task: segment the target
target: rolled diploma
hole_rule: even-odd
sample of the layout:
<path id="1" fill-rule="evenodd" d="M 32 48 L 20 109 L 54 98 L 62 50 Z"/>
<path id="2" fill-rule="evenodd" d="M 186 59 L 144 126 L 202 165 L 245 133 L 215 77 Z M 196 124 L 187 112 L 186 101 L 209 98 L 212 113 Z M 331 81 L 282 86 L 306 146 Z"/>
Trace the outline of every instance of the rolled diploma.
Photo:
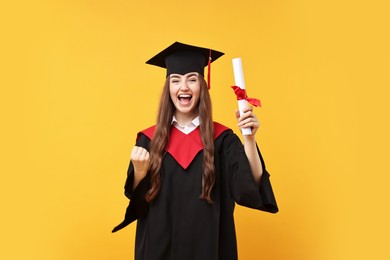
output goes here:
<path id="1" fill-rule="evenodd" d="M 241 58 L 236 58 L 232 59 L 235 82 L 235 85 L 241 88 L 241 89 L 245 89 L 244 75 L 243 74 Z M 240 115 L 240 117 L 243 113 L 243 109 L 247 107 L 247 100 L 243 99 L 244 100 L 238 100 L 238 104 Z M 242 135 L 252 135 L 251 128 L 242 128 Z"/>

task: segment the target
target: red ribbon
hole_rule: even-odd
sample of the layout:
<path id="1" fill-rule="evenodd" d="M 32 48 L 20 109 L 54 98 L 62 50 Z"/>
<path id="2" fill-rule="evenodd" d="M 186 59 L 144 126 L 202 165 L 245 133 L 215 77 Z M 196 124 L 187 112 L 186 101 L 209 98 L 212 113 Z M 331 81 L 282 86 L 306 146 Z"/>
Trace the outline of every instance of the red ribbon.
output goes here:
<path id="1" fill-rule="evenodd" d="M 245 99 L 246 100 L 251 104 L 254 106 L 259 107 L 257 106 L 261 107 L 261 101 L 255 98 L 251 98 L 247 96 L 246 91 L 245 89 L 242 89 L 237 86 L 232 86 L 232 88 L 234 91 L 237 97 L 237 100 L 241 100 Z"/>
<path id="2" fill-rule="evenodd" d="M 211 82 L 211 61 L 212 57 L 211 59 L 211 54 L 212 50 L 210 48 L 209 52 L 208 65 L 208 80 L 207 85 L 208 83 L 208 89 L 210 89 L 211 85 L 210 86 Z"/>

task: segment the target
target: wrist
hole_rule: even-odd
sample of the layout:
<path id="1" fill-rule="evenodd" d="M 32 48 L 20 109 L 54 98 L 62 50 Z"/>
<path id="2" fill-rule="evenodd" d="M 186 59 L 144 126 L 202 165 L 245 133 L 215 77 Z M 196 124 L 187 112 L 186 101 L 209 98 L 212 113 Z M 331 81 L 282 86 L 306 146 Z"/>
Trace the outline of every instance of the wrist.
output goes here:
<path id="1" fill-rule="evenodd" d="M 244 135 L 243 138 L 244 145 L 247 144 L 251 144 L 255 145 L 256 141 L 255 136 L 254 134 L 250 135 Z"/>

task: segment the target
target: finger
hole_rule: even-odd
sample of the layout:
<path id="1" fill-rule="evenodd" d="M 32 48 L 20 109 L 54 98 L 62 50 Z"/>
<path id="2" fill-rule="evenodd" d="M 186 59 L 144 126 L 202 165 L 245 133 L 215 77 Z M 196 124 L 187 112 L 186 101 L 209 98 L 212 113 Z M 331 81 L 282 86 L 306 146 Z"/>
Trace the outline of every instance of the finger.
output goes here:
<path id="1" fill-rule="evenodd" d="M 253 107 L 252 106 L 248 106 L 244 108 L 243 111 L 244 113 L 249 111 L 253 111 Z"/>
<path id="2" fill-rule="evenodd" d="M 131 158 L 132 161 L 138 161 L 139 157 L 136 151 L 138 150 L 136 149 L 134 149 L 134 153 L 132 153 Z"/>
<path id="3" fill-rule="evenodd" d="M 239 123 L 239 124 L 243 124 L 247 123 L 252 122 L 256 124 L 260 122 L 259 121 L 256 116 L 257 115 L 252 114 L 247 117 L 240 118 Z"/>
<path id="4" fill-rule="evenodd" d="M 248 118 L 247 118 L 240 120 L 238 126 L 242 127 L 244 125 L 251 124 L 252 122 L 252 125 L 255 121 L 256 120 L 252 117 Z"/>
<path id="5" fill-rule="evenodd" d="M 145 156 L 145 160 L 149 160 L 148 161 L 150 160 L 150 155 L 148 151 Z"/>
<path id="6" fill-rule="evenodd" d="M 139 154 L 142 155 L 146 154 L 147 150 L 141 147 L 139 149 Z"/>
<path id="7" fill-rule="evenodd" d="M 138 154 L 142 154 L 145 149 L 142 147 L 137 147 L 137 151 L 136 149 L 137 153 Z"/>
<path id="8" fill-rule="evenodd" d="M 253 120 L 248 123 L 246 124 L 251 127 L 258 128 L 260 126 L 260 122 L 256 120 Z"/>
<path id="9" fill-rule="evenodd" d="M 134 146 L 131 152 L 131 156 L 132 158 L 136 156 L 138 147 L 136 146 Z"/>
<path id="10" fill-rule="evenodd" d="M 146 159 L 148 152 L 147 150 L 143 148 L 140 152 L 140 160 L 148 160 Z"/>
<path id="11" fill-rule="evenodd" d="M 248 110 L 248 107 L 245 108 L 240 111 L 239 111 L 241 116 L 244 114 L 251 113 L 251 110 Z"/>
<path id="12" fill-rule="evenodd" d="M 252 122 L 245 124 L 240 126 L 240 128 L 248 128 L 255 129 L 259 128 L 259 127 L 258 123 Z"/>
<path id="13" fill-rule="evenodd" d="M 257 116 L 254 114 L 252 110 L 248 111 L 242 114 L 241 117 L 239 121 L 245 120 L 247 118 L 252 117 L 256 119 L 254 120 L 257 120 Z"/>
<path id="14" fill-rule="evenodd" d="M 253 118 L 253 113 L 251 111 L 247 111 L 249 112 L 246 112 L 242 114 L 241 115 L 239 119 L 239 121 L 241 121 L 245 120 L 249 118 Z"/>
<path id="15" fill-rule="evenodd" d="M 134 160 L 140 160 L 142 156 L 143 150 L 145 150 L 144 148 L 136 146 L 134 146 L 134 147 L 131 154 L 131 159 Z"/>

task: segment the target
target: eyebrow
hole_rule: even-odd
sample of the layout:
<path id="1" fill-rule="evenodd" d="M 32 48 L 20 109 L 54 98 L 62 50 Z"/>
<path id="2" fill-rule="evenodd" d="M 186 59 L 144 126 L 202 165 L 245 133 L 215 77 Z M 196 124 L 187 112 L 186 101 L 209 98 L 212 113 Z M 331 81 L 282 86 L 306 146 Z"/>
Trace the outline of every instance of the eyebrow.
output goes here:
<path id="1" fill-rule="evenodd" d="M 198 77 L 198 74 L 194 73 L 192 73 L 188 75 L 187 78 L 194 76 Z"/>
<path id="2" fill-rule="evenodd" d="M 198 74 L 196 73 L 192 73 L 190 74 L 189 74 L 185 77 L 188 78 L 195 76 L 198 77 Z M 170 77 L 170 79 L 175 78 L 180 78 L 180 76 L 179 75 L 175 75 L 171 74 Z"/>

